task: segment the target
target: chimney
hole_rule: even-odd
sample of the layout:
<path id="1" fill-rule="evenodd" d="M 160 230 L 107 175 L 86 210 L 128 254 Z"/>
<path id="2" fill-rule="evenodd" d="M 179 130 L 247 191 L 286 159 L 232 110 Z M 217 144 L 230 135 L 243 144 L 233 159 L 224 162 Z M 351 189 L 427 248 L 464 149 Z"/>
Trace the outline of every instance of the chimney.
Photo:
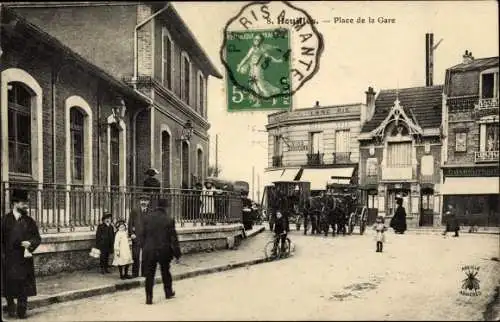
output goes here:
<path id="1" fill-rule="evenodd" d="M 373 88 L 374 87 L 368 87 L 368 90 L 365 92 L 366 96 L 366 104 L 361 109 L 361 123 L 362 125 L 365 121 L 369 121 L 373 116 L 375 108 L 375 97 L 376 93 Z"/>
<path id="2" fill-rule="evenodd" d="M 474 59 L 473 55 L 472 57 L 472 52 L 470 52 L 467 50 L 466 50 L 463 56 L 463 62 L 464 64 L 468 64 L 472 62 Z"/>
<path id="3" fill-rule="evenodd" d="M 316 101 L 315 105 L 316 109 L 318 107 L 320 107 L 319 101 Z"/>
<path id="4" fill-rule="evenodd" d="M 426 65 L 425 69 L 426 73 L 426 86 L 432 86 L 433 84 L 433 53 L 434 49 L 433 38 L 433 33 L 426 33 Z"/>

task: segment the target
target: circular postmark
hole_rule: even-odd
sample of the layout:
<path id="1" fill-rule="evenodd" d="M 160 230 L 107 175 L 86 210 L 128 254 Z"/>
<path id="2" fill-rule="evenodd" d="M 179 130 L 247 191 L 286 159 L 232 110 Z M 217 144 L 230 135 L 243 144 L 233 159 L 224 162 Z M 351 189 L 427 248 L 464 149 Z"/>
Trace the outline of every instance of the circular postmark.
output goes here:
<path id="1" fill-rule="evenodd" d="M 286 108 L 290 103 L 290 97 L 315 75 L 319 68 L 320 59 L 323 49 L 323 37 L 318 31 L 313 20 L 308 13 L 285 1 L 281 2 L 265 1 L 267 2 L 253 2 L 244 6 L 237 15 L 229 20 L 224 29 L 223 42 L 220 51 L 221 60 L 227 71 L 227 81 L 229 101 L 235 103 L 240 103 L 247 99 L 249 103 L 255 103 L 257 107 L 262 100 L 267 101 L 281 98 L 282 104 L 278 107 Z"/>

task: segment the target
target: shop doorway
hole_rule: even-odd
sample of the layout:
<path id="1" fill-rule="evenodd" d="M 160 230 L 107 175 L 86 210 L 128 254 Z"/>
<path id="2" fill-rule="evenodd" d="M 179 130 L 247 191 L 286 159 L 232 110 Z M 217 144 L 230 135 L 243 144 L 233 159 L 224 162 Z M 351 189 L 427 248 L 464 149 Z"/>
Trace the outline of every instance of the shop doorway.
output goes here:
<path id="1" fill-rule="evenodd" d="M 434 190 L 431 188 L 421 188 L 421 198 L 420 202 L 421 206 L 420 209 L 420 213 L 419 226 L 433 226 L 434 212 Z"/>
<path id="2" fill-rule="evenodd" d="M 404 207 L 407 214 L 407 216 L 410 211 L 410 190 L 408 189 L 402 188 L 404 189 L 389 189 L 388 192 L 387 205 L 386 210 L 387 208 L 387 213 L 390 217 L 394 216 L 395 211 L 397 207 L 396 201 L 396 197 L 402 197 L 403 201 L 402 207 L 403 206 Z"/>

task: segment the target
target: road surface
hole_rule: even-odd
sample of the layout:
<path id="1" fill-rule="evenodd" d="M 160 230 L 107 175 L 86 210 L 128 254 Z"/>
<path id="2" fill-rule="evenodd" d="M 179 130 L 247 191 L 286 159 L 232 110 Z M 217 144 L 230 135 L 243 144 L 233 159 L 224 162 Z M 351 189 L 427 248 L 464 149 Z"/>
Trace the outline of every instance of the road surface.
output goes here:
<path id="1" fill-rule="evenodd" d="M 154 305 L 144 305 L 145 297 L 143 288 L 54 305 L 30 311 L 29 321 L 140 320 L 355 320 L 481 320 L 483 312 L 500 275 L 500 264 L 490 258 L 498 257 L 499 235 L 464 234 L 458 238 L 444 238 L 438 234 L 422 234 L 410 233 L 398 236 L 389 231 L 383 253 L 375 253 L 376 247 L 372 232 L 366 234 L 341 237 L 304 236 L 299 232 L 293 232 L 289 235 L 296 245 L 296 252 L 291 258 L 235 270 L 174 282 L 177 298 L 165 300 L 161 284 L 155 287 Z M 462 281 L 466 276 L 461 268 L 467 265 L 479 266 L 480 296 L 468 296 L 460 294 Z"/>

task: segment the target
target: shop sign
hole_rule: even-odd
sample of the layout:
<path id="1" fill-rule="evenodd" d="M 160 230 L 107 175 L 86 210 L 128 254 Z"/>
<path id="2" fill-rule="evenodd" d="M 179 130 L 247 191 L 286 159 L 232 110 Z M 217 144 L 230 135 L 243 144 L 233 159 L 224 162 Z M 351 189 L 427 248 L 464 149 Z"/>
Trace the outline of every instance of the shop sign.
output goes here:
<path id="1" fill-rule="evenodd" d="M 445 177 L 495 177 L 499 176 L 499 169 L 497 165 L 493 167 L 471 167 L 449 168 L 443 168 Z"/>
<path id="2" fill-rule="evenodd" d="M 289 141 L 288 144 L 288 151 L 307 151 L 308 149 L 307 143 L 303 140 L 298 140 L 294 141 Z"/>

